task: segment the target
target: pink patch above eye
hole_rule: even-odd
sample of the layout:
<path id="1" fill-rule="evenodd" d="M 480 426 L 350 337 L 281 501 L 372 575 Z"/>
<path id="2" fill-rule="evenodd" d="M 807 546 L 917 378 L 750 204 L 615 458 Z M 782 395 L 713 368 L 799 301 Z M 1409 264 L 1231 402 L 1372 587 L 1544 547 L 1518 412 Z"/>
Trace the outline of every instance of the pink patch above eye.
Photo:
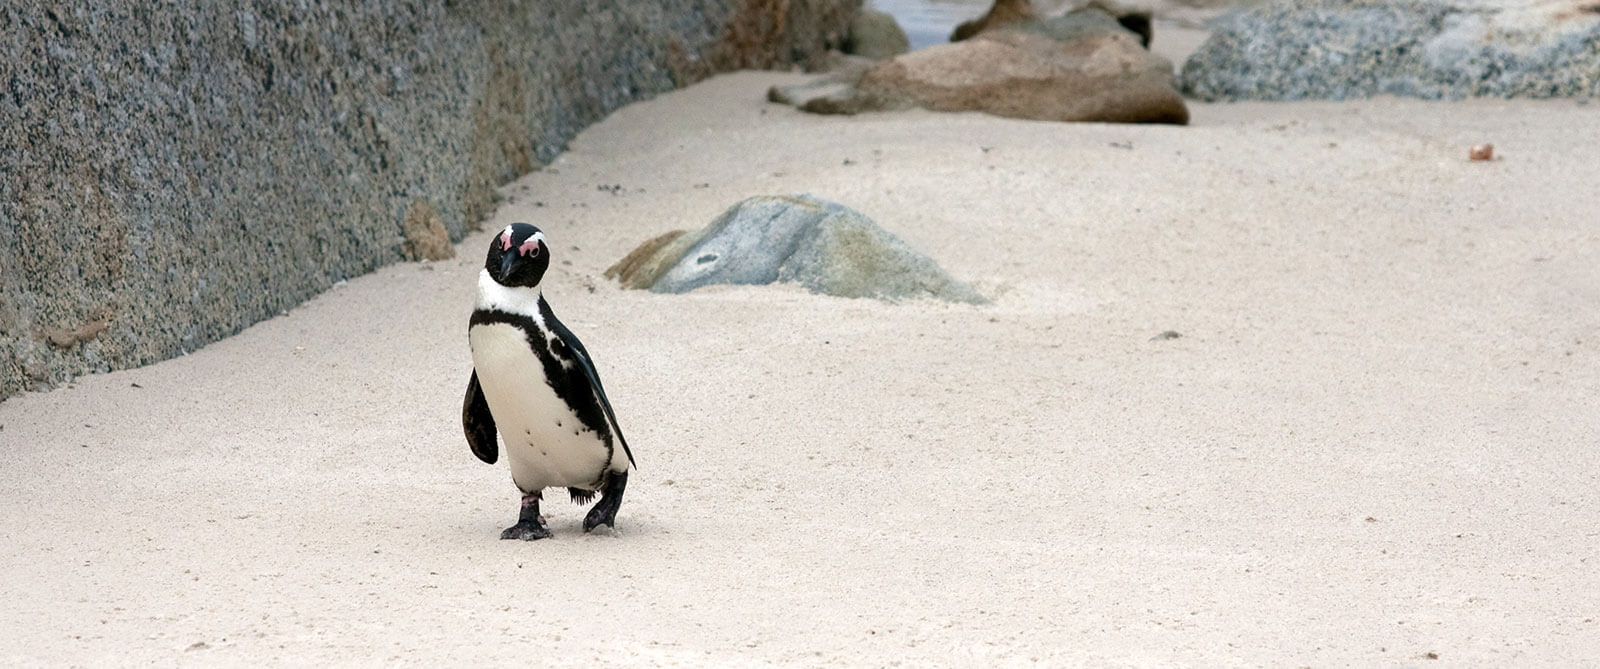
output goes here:
<path id="1" fill-rule="evenodd" d="M 511 245 L 511 236 L 509 232 L 504 232 L 500 235 L 500 239 L 503 251 L 509 250 Z"/>
<path id="2" fill-rule="evenodd" d="M 531 238 L 524 242 L 518 249 L 519 255 L 537 255 L 538 247 L 538 243 L 536 239 Z"/>

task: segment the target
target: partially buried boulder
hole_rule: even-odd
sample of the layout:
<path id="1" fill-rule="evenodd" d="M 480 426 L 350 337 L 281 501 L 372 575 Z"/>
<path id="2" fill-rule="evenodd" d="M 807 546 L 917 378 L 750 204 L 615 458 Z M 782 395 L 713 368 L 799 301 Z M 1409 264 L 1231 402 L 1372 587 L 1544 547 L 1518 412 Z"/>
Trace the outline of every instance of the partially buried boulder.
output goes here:
<path id="1" fill-rule="evenodd" d="M 924 297 L 975 304 L 988 301 L 971 287 L 949 275 L 932 260 L 919 253 L 863 215 L 847 207 L 807 195 L 751 197 L 735 205 L 700 232 L 671 233 L 652 239 L 605 272 L 607 277 L 616 278 L 625 286 L 665 293 L 683 293 L 712 284 L 754 285 L 787 282 L 798 283 L 812 292 L 845 297 L 868 297 L 888 300 Z"/>
<path id="2" fill-rule="evenodd" d="M 887 13 L 866 8 L 862 8 L 851 22 L 844 46 L 845 53 L 876 59 L 888 58 L 909 51 L 909 41 L 906 34 L 893 17 Z"/>
<path id="3" fill-rule="evenodd" d="M 1188 119 L 1187 109 L 1175 86 L 1172 63 L 1142 48 L 1141 36 L 1123 27 L 1111 13 L 1092 7 L 1056 17 L 987 30 L 959 43 L 933 46 L 866 67 L 847 69 L 816 81 L 769 90 L 769 99 L 816 113 L 849 114 L 920 107 L 937 111 L 979 111 L 1006 117 L 1036 120 L 1184 124 Z"/>
<path id="4" fill-rule="evenodd" d="M 1600 97 L 1600 3 L 1595 0 L 1317 0 L 1276 1 L 1223 17 L 1211 36 L 1184 64 L 1181 82 L 1186 93 L 1201 100 L 1341 100 L 1386 94 L 1436 99 L 1475 97 Z"/>

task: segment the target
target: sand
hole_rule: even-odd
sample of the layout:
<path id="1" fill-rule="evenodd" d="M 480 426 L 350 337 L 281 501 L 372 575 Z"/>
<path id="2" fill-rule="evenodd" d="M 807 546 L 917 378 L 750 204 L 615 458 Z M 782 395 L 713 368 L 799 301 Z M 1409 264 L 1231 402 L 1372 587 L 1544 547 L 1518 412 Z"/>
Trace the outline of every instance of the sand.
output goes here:
<path id="1" fill-rule="evenodd" d="M 0 665 L 489 664 L 504 665 L 1321 666 L 1577 664 L 1600 652 L 1600 199 L 1594 196 L 1600 105 L 1518 101 L 1193 105 L 1193 127 L 1067 125 L 918 112 L 829 119 L 762 102 L 764 89 L 797 75 L 743 72 L 626 108 L 581 135 L 554 164 L 505 188 L 505 205 L 446 262 L 389 266 L 189 356 L 0 403 Z M 497 540 L 518 509 L 507 469 L 474 460 L 460 432 L 459 405 L 470 367 L 465 332 L 476 271 L 493 230 L 519 219 L 544 227 L 556 257 L 544 294 L 594 356 L 639 462 L 614 532 L 581 533 L 582 507 L 546 503 L 554 539 L 530 543 Z M 680 296 L 621 290 L 600 273 L 639 242 L 670 229 L 698 227 L 744 196 L 808 192 L 856 207 L 994 298 L 990 306 L 838 299 L 783 286 L 715 288 Z M 1469 163 L 1468 146 L 1493 141 L 1497 161 Z"/>

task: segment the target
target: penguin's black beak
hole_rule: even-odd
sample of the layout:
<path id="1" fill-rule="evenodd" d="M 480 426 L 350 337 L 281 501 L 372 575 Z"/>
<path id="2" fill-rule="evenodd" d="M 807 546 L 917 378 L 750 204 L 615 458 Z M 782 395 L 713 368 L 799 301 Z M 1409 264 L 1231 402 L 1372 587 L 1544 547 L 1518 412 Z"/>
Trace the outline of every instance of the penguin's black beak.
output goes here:
<path id="1" fill-rule="evenodd" d="M 503 282 L 509 275 L 518 257 L 515 253 L 505 253 L 502 257 L 500 265 L 498 279 Z"/>

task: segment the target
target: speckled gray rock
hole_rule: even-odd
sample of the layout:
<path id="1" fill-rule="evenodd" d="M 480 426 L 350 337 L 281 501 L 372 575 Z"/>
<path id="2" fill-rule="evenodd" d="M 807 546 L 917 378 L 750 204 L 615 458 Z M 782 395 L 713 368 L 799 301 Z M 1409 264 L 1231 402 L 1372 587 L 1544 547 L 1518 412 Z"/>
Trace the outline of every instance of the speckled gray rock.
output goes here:
<path id="1" fill-rule="evenodd" d="M 1600 95 L 1600 11 L 1592 0 L 1553 0 L 1537 3 L 1511 0 L 1280 0 L 1233 13 L 1219 20 L 1212 35 L 1183 65 L 1181 77 L 1184 93 L 1201 100 L 1257 100 L 1348 99 L 1387 94 L 1435 99 L 1474 97 L 1591 97 Z"/>
<path id="2" fill-rule="evenodd" d="M 632 254 L 612 271 L 625 285 L 646 287 L 655 292 L 682 293 L 713 284 L 757 285 L 778 282 L 797 282 L 813 292 L 838 296 L 892 299 L 926 297 L 966 303 L 982 303 L 987 300 L 969 286 L 949 276 L 936 262 L 917 252 L 860 213 L 842 205 L 806 195 L 753 197 L 736 204 L 700 232 L 652 239 L 647 254 Z"/>
<path id="3" fill-rule="evenodd" d="M 576 132 L 620 106 L 727 69 L 811 64 L 837 45 L 861 0 L 664 0 L 477 2 L 442 0 L 331 0 L 309 3 L 179 0 L 167 3 L 13 0 L 0 4 L 0 397 L 61 382 L 75 374 L 136 366 L 191 351 L 293 306 L 339 281 L 405 258 L 438 258 L 491 209 L 495 187 L 553 157 Z"/>

